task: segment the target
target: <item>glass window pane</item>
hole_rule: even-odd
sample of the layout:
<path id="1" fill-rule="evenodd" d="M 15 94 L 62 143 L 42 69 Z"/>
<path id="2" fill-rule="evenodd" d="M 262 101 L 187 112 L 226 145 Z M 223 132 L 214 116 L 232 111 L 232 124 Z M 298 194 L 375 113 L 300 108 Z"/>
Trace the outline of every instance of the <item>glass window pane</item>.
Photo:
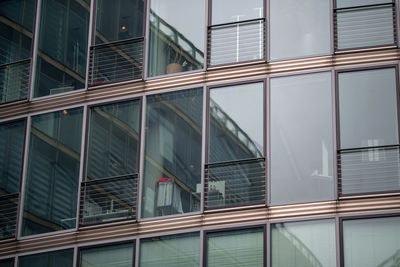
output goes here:
<path id="1" fill-rule="evenodd" d="M 8 260 L 4 260 L 0 261 L 0 267 L 14 267 L 14 259 L 6 259 Z"/>
<path id="2" fill-rule="evenodd" d="M 142 209 L 142 217 L 148 217 L 187 213 L 200 210 L 201 172 L 202 128 L 203 89 L 200 88 L 147 96 L 144 171 Z"/>
<path id="3" fill-rule="evenodd" d="M 247 266 L 249 267 L 264 266 L 264 228 L 254 228 L 256 229 L 251 229 L 231 231 L 211 233 L 207 234 L 207 266 L 211 267 L 212 266 L 220 267 L 227 266 L 232 267 Z"/>
<path id="4" fill-rule="evenodd" d="M 20 120 L 22 121 L 17 121 L 0 125 L 0 191 L 0 195 L 14 194 L 19 192 L 20 181 L 22 169 L 23 152 L 24 148 L 25 126 L 25 120 Z"/>
<path id="5" fill-rule="evenodd" d="M 149 59 L 148 76 L 156 76 L 194 70 L 202 69 L 204 64 L 204 45 L 205 19 L 205 5 L 204 1 L 190 0 L 154 0 L 150 2 L 150 16 Z"/>
<path id="6" fill-rule="evenodd" d="M 102 178 L 120 176 L 137 173 L 139 136 L 140 108 L 140 100 L 135 100 L 128 102 L 120 103 L 94 107 L 90 109 L 90 120 L 88 146 L 87 173 L 87 180 L 94 180 Z"/>
<path id="7" fill-rule="evenodd" d="M 25 191 L 22 236 L 43 233 L 74 228 L 76 224 L 76 216 L 78 183 L 79 179 L 81 140 L 82 138 L 82 108 L 71 109 L 33 116 L 32 120 L 28 160 L 28 166 Z"/>
<path id="8" fill-rule="evenodd" d="M 83 1 L 68 0 L 64 1 L 50 0 L 43 0 L 41 8 L 41 16 L 39 36 L 38 58 L 35 89 L 34 90 L 34 97 L 37 97 L 56 94 L 84 88 L 85 84 L 87 56 L 89 19 L 90 6 Z"/>
<path id="9" fill-rule="evenodd" d="M 80 267 L 133 267 L 134 243 L 129 243 L 127 244 L 113 245 L 109 246 L 92 248 L 84 249 L 80 251 Z"/>
<path id="10" fill-rule="evenodd" d="M 395 68 L 389 68 L 385 69 L 378 69 L 338 73 L 339 102 L 340 126 L 340 148 L 351 148 L 375 146 L 398 144 L 397 94 L 396 91 L 396 72 Z"/>
<path id="11" fill-rule="evenodd" d="M 276 204 L 283 204 L 316 201 L 332 199 L 334 190 L 333 177 L 333 149 L 331 72 L 292 76 L 271 79 L 271 203 Z"/>
<path id="12" fill-rule="evenodd" d="M 271 51 L 271 60 L 326 54 L 329 54 L 331 45 L 330 34 L 330 0 L 309 0 L 305 1 L 291 0 L 273 0 L 270 7 Z"/>
<path id="13" fill-rule="evenodd" d="M 334 220 L 319 220 L 317 221 L 296 222 L 271 224 L 271 266 L 274 267 L 284 266 L 288 267 L 305 266 L 315 266 L 336 267 L 335 224 Z M 363 266 L 361 265 L 347 265 L 350 266 Z"/>
<path id="14" fill-rule="evenodd" d="M 344 49 L 368 47 L 391 45 L 395 45 L 394 28 L 394 11 L 392 5 L 390 4 L 381 6 L 339 10 L 336 13 L 337 21 L 336 25 L 337 37 L 336 49 Z"/>
<path id="15" fill-rule="evenodd" d="M 392 3 L 392 0 L 336 0 L 336 4 L 337 8 L 353 7 L 358 6 L 372 5 L 376 4 L 387 3 Z"/>
<path id="16" fill-rule="evenodd" d="M 143 22 L 144 0 L 97 0 L 96 25 L 96 34 L 95 43 L 106 43 L 139 37 L 143 37 Z"/>
<path id="17" fill-rule="evenodd" d="M 189 234 L 185 234 L 169 236 L 155 237 L 140 240 L 140 259 L 139 266 L 144 267 L 157 267 L 161 266 L 166 267 L 176 267 L 199 266 L 200 242 L 199 233 L 191 233 Z"/>
<path id="18" fill-rule="evenodd" d="M 343 220 L 343 240 L 344 262 L 344 266 L 361 266 L 365 267 L 384 266 L 394 266 L 398 265 L 400 246 L 400 217 L 390 217 L 386 218 L 361 219 L 357 220 Z"/>
<path id="19" fill-rule="evenodd" d="M 235 22 L 260 18 L 264 18 L 263 0 L 249 0 L 245 1 L 239 0 L 212 0 L 212 23 L 213 25 L 231 22 Z"/>
<path id="20" fill-rule="evenodd" d="M 30 255 L 26 256 L 22 256 L 18 258 L 18 266 L 21 267 L 72 267 L 73 265 L 74 249 L 67 249 L 63 250 Z"/>
<path id="21" fill-rule="evenodd" d="M 263 106 L 264 100 L 263 87 L 264 83 L 254 83 L 250 84 L 239 85 L 213 89 L 210 90 L 209 117 L 209 125 L 210 129 L 209 138 L 209 157 L 208 162 L 216 162 L 263 157 L 263 138 L 264 130 L 263 117 L 264 111 Z"/>

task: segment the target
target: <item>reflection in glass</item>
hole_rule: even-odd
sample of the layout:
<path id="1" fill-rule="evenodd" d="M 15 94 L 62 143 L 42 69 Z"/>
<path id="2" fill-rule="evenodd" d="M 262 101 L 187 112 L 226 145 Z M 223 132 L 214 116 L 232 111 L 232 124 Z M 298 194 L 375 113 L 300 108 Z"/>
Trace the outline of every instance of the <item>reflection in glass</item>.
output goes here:
<path id="1" fill-rule="evenodd" d="M 144 170 L 142 209 L 142 217 L 160 216 L 198 211 L 200 210 L 201 174 L 202 116 L 202 88 L 194 89 L 154 95 L 147 97 Z"/>
<path id="2" fill-rule="evenodd" d="M 149 59 L 148 76 L 155 76 L 202 69 L 204 64 L 204 52 L 205 10 L 205 6 L 204 1 L 190 0 L 154 0 L 150 2 L 150 30 Z"/>
<path id="3" fill-rule="evenodd" d="M 187 233 L 189 234 L 184 234 L 169 236 L 165 236 L 142 239 L 140 241 L 140 259 L 139 266 L 144 267 L 157 267 L 161 266 L 166 267 L 176 267 L 199 266 L 200 242 L 200 238 L 199 233 Z"/>
<path id="4" fill-rule="evenodd" d="M 22 167 L 22 159 L 24 147 L 25 120 L 20 120 L 22 121 L 17 121 L 0 125 L 0 196 L 10 194 L 18 193 L 19 191 L 20 182 Z"/>
<path id="5" fill-rule="evenodd" d="M 247 266 L 249 267 L 264 266 L 264 228 L 255 228 L 253 229 L 238 230 L 232 231 L 209 233 L 207 235 L 207 266 L 211 267 L 212 266 L 220 267 L 227 266 L 232 267 Z"/>
<path id="6" fill-rule="evenodd" d="M 338 8 L 342 8 L 359 6 L 372 5 L 377 4 L 388 3 L 392 3 L 392 0 L 336 0 L 336 7 Z"/>
<path id="7" fill-rule="evenodd" d="M 34 116 L 32 118 L 28 159 L 28 166 L 25 192 L 22 236 L 49 232 L 74 228 L 76 224 L 76 215 L 78 183 L 79 178 L 80 158 L 82 127 L 82 108 L 76 108 L 67 110 L 60 111 Z"/>
<path id="8" fill-rule="evenodd" d="M 209 139 L 209 162 L 216 162 L 263 157 L 263 101 L 263 82 L 212 89 L 210 90 L 209 117 L 210 130 Z"/>
<path id="9" fill-rule="evenodd" d="M 336 266 L 335 226 L 334 220 L 320 220 L 316 221 L 297 222 L 285 223 L 271 224 L 271 267 L 277 267 L 283 266 L 287 267 L 308 266 L 332 267 Z M 347 265 L 350 266 L 364 266 L 362 265 Z"/>
<path id="10" fill-rule="evenodd" d="M 143 36 L 143 20 L 144 0 L 97 0 L 96 23 L 96 31 L 95 42 L 96 44 L 113 42 L 114 41 L 119 41 Z"/>
<path id="11" fill-rule="evenodd" d="M 25 256 L 20 256 L 18 259 L 18 267 L 73 267 L 74 249 L 65 249 L 67 250 L 62 250 L 31 255 Z"/>
<path id="12" fill-rule="evenodd" d="M 242 21 L 254 19 L 263 18 L 264 14 L 263 4 L 263 0 L 249 0 L 245 2 L 238 0 L 212 0 L 212 23 L 213 25 L 225 23 Z"/>
<path id="13" fill-rule="evenodd" d="M 88 146 L 87 173 L 87 180 L 94 180 L 102 178 L 119 176 L 137 173 L 138 156 L 140 101 L 136 100 L 133 101 L 94 107 L 90 109 L 90 120 Z"/>
<path id="14" fill-rule="evenodd" d="M 8 260 L 4 260 L 0 261 L 0 267 L 14 267 L 14 260 L 12 259 L 6 259 Z"/>
<path id="15" fill-rule="evenodd" d="M 338 73 L 339 103 L 340 127 L 340 148 L 346 148 L 367 147 L 398 144 L 397 96 L 396 91 L 396 72 L 395 68 L 388 68 L 384 69 L 367 70 Z"/>
<path id="16" fill-rule="evenodd" d="M 36 3 L 36 0 L 5 0 L 0 2 L 0 103 L 10 102 L 26 98 L 29 86 L 30 63 L 32 42 L 32 28 Z"/>
<path id="17" fill-rule="evenodd" d="M 41 7 L 41 15 L 39 36 L 37 69 L 35 86 L 34 91 L 34 97 L 37 97 L 56 94 L 84 88 L 85 84 L 87 56 L 89 19 L 90 5 L 83 1 L 68 0 L 64 1 L 50 0 L 43 0 Z"/>
<path id="18" fill-rule="evenodd" d="M 332 103 L 331 92 L 331 72 L 319 73 L 294 76 L 271 79 L 271 203 L 276 204 L 283 204 L 327 200 L 332 199 L 334 190 L 333 171 Z"/>
<path id="19" fill-rule="evenodd" d="M 114 245 L 94 248 L 82 249 L 80 252 L 80 267 L 132 267 L 133 265 L 134 243 L 128 243 L 126 244 Z"/>
<path id="20" fill-rule="evenodd" d="M 272 0 L 270 10 L 271 17 L 270 21 L 271 37 L 271 60 L 326 54 L 330 53 L 330 0 L 310 0 L 306 1 L 288 0 Z"/>
<path id="21" fill-rule="evenodd" d="M 398 266 L 400 255 L 400 217 L 390 217 L 386 218 L 363 219 L 353 220 L 343 220 L 343 248 L 344 266 L 361 266 L 365 267 L 384 266 Z"/>

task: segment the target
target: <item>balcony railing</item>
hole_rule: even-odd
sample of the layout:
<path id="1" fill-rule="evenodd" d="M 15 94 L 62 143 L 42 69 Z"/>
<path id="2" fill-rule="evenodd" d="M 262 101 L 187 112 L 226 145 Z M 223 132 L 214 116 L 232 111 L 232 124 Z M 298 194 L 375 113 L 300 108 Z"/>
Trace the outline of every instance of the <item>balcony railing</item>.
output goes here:
<path id="1" fill-rule="evenodd" d="M 0 239 L 3 239 L 15 237 L 17 222 L 18 205 L 19 199 L 19 194 L 12 194 L 8 195 L 2 196 L 0 198 Z"/>
<path id="2" fill-rule="evenodd" d="M 396 34 L 396 15 L 394 3 L 379 4 L 363 6 L 340 8 L 336 9 L 334 13 L 335 32 L 334 36 L 335 44 L 335 50 L 358 49 L 363 48 L 394 45 L 397 41 Z"/>
<path id="3" fill-rule="evenodd" d="M 265 59 L 264 53 L 265 47 L 264 41 L 265 23 L 265 18 L 250 20 L 209 26 L 208 31 L 208 65 L 213 66 L 258 60 Z"/>
<path id="4" fill-rule="evenodd" d="M 143 46 L 144 38 L 136 38 L 123 41 L 115 42 L 104 44 L 102 44 L 91 47 L 90 55 L 89 74 L 89 86 L 111 83 L 142 78 L 143 60 Z"/>
<path id="5" fill-rule="evenodd" d="M 26 99 L 29 87 L 30 65 L 31 60 L 28 59 L 0 66 L 0 103 L 3 103 Z"/>
<path id="6" fill-rule="evenodd" d="M 370 147 L 350 149 L 345 149 L 338 151 L 338 188 L 340 196 L 355 195 L 373 193 L 381 193 L 399 191 L 400 189 L 400 147 L 397 145 L 391 146 Z"/>
<path id="7" fill-rule="evenodd" d="M 254 159 L 217 163 L 207 164 L 205 171 L 205 209 L 232 207 L 259 204 L 265 203 L 266 190 L 265 175 L 265 159 L 260 158 L 258 159 Z"/>
<path id="8" fill-rule="evenodd" d="M 137 174 L 127 176 L 101 179 L 85 182 L 82 183 L 81 191 L 80 212 L 80 225 L 86 225 L 110 222 L 136 218 L 137 183 Z"/>

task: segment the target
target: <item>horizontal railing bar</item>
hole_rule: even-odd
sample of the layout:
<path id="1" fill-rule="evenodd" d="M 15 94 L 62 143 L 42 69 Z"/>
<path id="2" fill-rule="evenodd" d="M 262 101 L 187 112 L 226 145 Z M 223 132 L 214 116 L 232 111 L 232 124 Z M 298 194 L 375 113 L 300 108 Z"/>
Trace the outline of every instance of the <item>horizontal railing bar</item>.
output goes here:
<path id="1" fill-rule="evenodd" d="M 120 41 L 121 40 L 109 42 L 95 45 L 92 45 L 91 48 L 95 49 L 95 48 L 107 46 L 114 46 L 118 45 L 125 44 L 132 42 L 137 42 L 144 41 L 144 37 L 135 37 L 137 38 L 133 38 Z"/>
<path id="2" fill-rule="evenodd" d="M 391 145 L 376 146 L 364 147 L 349 148 L 343 149 L 338 149 L 338 152 L 344 152 L 358 150 L 364 150 L 373 149 L 377 149 L 382 148 L 380 149 L 394 148 L 399 148 L 400 146 L 399 144 L 395 144 Z"/>
<path id="3" fill-rule="evenodd" d="M 99 183 L 110 181 L 119 180 L 129 179 L 133 179 L 138 177 L 138 173 L 132 173 L 130 174 L 123 175 L 108 177 L 102 178 L 94 180 L 89 180 L 82 182 L 82 184 Z"/>
<path id="4" fill-rule="evenodd" d="M 205 165 L 212 168 L 214 167 L 223 166 L 227 165 L 226 166 L 238 164 L 246 164 L 250 162 L 264 162 L 265 160 L 265 158 L 252 158 L 250 159 L 245 159 L 229 161 L 225 161 L 213 163 L 206 163 Z"/>
<path id="5" fill-rule="evenodd" d="M 243 24 L 247 23 L 256 22 L 260 21 L 265 22 L 265 18 L 259 18 L 255 19 L 252 19 L 240 21 L 225 23 L 220 24 L 216 24 L 208 26 L 209 30 L 210 29 L 217 27 L 228 26 L 232 25 Z"/>
<path id="6" fill-rule="evenodd" d="M 394 3 L 392 2 L 390 3 L 384 3 L 374 4 L 358 6 L 354 6 L 341 8 L 334 8 L 334 12 L 344 10 L 354 9 L 365 8 L 381 7 L 390 6 L 394 6 Z"/>
<path id="7" fill-rule="evenodd" d="M 1 68 L 13 65 L 19 64 L 26 63 L 31 61 L 31 58 L 27 59 L 24 59 L 7 63 L 0 65 L 0 69 Z"/>

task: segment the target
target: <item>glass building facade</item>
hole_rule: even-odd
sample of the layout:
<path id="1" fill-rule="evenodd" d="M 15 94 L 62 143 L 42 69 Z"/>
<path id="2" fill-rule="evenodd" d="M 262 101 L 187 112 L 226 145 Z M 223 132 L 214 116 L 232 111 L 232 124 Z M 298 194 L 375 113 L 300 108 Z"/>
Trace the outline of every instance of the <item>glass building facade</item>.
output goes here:
<path id="1" fill-rule="evenodd" d="M 400 2 L 396 0 L 250 0 L 3 0 L 0 4 L 0 267 L 47 266 L 77 267 L 198 266 L 254 266 L 277 267 L 314 266 L 400 266 L 400 76 Z"/>

